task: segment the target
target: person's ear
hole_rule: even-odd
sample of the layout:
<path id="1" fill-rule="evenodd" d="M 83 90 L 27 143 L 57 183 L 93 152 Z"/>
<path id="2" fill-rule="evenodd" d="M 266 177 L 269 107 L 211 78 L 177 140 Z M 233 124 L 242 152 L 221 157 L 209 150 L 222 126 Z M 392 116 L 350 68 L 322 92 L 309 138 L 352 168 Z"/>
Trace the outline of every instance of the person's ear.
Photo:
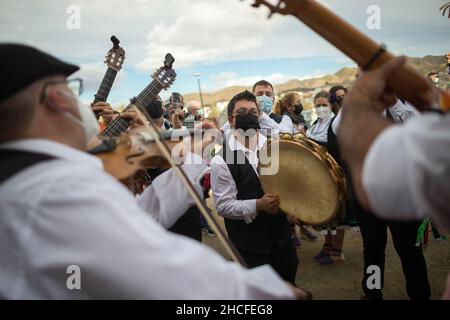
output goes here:
<path id="1" fill-rule="evenodd" d="M 233 116 L 229 116 L 228 119 L 230 126 L 231 127 L 233 128 L 234 127 L 234 123 L 233 122 L 235 118 Z"/>
<path id="2" fill-rule="evenodd" d="M 46 90 L 46 95 L 44 101 L 44 103 L 54 110 L 62 111 L 66 111 L 71 109 L 71 104 L 69 100 L 67 95 L 59 88 L 53 87 L 48 87 Z"/>

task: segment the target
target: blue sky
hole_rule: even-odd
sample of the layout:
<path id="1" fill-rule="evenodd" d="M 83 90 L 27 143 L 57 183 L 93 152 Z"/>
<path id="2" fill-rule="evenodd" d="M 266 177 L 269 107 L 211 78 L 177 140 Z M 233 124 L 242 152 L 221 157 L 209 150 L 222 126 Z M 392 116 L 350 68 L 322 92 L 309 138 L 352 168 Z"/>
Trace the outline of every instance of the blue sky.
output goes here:
<path id="1" fill-rule="evenodd" d="M 68 61 L 82 65 L 82 70 L 77 75 L 85 79 L 86 93 L 83 98 L 89 101 L 98 86 L 106 69 L 102 62 L 105 54 L 111 45 L 109 38 L 113 33 L 119 38 L 126 52 L 125 66 L 119 75 L 110 96 L 111 103 L 123 102 L 136 95 L 149 83 L 151 72 L 161 65 L 165 52 L 171 52 L 176 58 L 174 66 L 178 74 L 177 82 L 162 96 L 166 98 L 171 91 L 186 93 L 197 91 L 197 83 L 193 73 L 202 73 L 201 83 L 204 91 L 214 91 L 225 86 L 238 84 L 249 85 L 260 78 L 265 78 L 274 83 L 281 83 L 294 78 L 307 78 L 334 72 L 345 66 L 353 66 L 351 61 L 293 17 L 277 15 L 268 20 L 266 8 L 250 8 L 250 1 L 226 0 L 91 0 L 1 0 L 0 5 L 0 41 L 17 42 L 30 44 Z M 387 44 L 394 53 L 418 57 L 429 54 L 442 55 L 450 51 L 449 40 L 450 19 L 442 16 L 438 9 L 447 0 L 325 0 L 320 2 L 378 42 Z M 381 13 L 381 30 L 369 30 L 365 24 L 369 15 L 366 11 L 369 5 L 378 5 Z M 69 16 L 67 9 L 69 5 L 76 5 L 80 10 L 80 29 L 68 29 L 66 23 Z"/>

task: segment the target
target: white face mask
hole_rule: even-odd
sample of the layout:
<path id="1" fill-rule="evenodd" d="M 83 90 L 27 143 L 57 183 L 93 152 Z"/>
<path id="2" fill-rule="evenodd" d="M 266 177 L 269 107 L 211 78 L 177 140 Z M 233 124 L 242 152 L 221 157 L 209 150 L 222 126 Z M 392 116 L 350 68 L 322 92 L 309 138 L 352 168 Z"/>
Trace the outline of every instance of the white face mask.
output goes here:
<path id="1" fill-rule="evenodd" d="M 331 112 L 331 108 L 329 107 L 315 107 L 316 113 L 319 119 L 323 119 L 327 117 Z"/>
<path id="2" fill-rule="evenodd" d="M 72 114 L 66 111 L 62 111 L 64 115 L 79 125 L 83 128 L 85 132 L 86 142 L 87 143 L 99 134 L 99 125 L 95 116 L 91 108 L 87 105 L 81 102 L 73 96 L 69 96 L 68 94 L 64 93 L 63 94 L 71 98 L 76 100 L 78 108 L 81 118 L 81 120 L 76 117 Z"/>

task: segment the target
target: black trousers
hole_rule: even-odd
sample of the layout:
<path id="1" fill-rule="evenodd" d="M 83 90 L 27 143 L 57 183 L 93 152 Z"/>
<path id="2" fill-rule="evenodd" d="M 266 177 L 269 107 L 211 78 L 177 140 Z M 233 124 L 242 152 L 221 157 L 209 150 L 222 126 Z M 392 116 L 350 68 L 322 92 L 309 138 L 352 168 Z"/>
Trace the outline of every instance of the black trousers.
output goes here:
<path id="1" fill-rule="evenodd" d="M 387 240 L 387 228 L 389 227 L 395 249 L 400 258 L 406 283 L 406 290 L 410 299 L 415 300 L 425 300 L 430 298 L 431 292 L 427 274 L 427 269 L 425 259 L 421 247 L 415 246 L 417 232 L 420 222 L 394 222 L 382 220 L 362 208 L 358 204 L 359 208 L 355 212 L 359 225 L 363 240 L 364 252 L 364 265 L 362 287 L 367 298 L 372 299 L 382 299 L 382 291 L 384 283 L 385 251 Z M 374 265 L 379 266 L 381 273 L 381 289 L 369 289 L 367 286 L 367 280 L 372 274 L 366 272 L 369 265 Z"/>
<path id="2" fill-rule="evenodd" d="M 172 227 L 168 230 L 175 233 L 191 238 L 200 242 L 202 242 L 202 228 L 199 209 L 195 206 L 190 207 L 186 213 L 180 217 Z"/>
<path id="3" fill-rule="evenodd" d="M 266 254 L 248 251 L 246 250 L 239 250 L 244 260 L 247 264 L 249 268 L 252 268 L 266 264 L 271 265 L 274 270 L 285 280 L 295 285 L 295 279 L 299 262 L 294 241 L 293 239 L 285 240 L 282 245 L 275 243 L 270 253 Z"/>

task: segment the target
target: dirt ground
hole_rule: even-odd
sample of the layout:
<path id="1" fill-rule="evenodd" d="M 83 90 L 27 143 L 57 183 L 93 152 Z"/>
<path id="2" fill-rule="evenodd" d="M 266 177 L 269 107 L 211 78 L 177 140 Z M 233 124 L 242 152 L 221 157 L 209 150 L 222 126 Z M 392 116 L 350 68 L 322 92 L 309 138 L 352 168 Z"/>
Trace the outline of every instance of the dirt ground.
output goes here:
<path id="1" fill-rule="evenodd" d="M 344 247 L 345 261 L 326 266 L 319 265 L 313 258 L 320 250 L 323 242 L 323 235 L 319 234 L 318 240 L 314 241 L 302 240 L 302 245 L 297 251 L 300 262 L 296 280 L 298 285 L 312 292 L 315 300 L 327 300 L 334 299 L 345 300 L 359 300 L 362 295 L 361 282 L 362 277 L 363 261 L 362 239 L 360 233 L 348 229 L 345 236 Z M 432 291 L 432 299 L 439 299 L 444 291 L 447 276 L 450 271 L 450 241 L 436 241 L 431 235 L 428 247 L 424 252 L 427 263 L 429 279 Z M 409 299 L 405 290 L 405 284 L 401 264 L 393 246 L 391 238 L 389 238 L 386 250 L 386 261 L 385 274 L 384 299 L 397 300 Z M 203 243 L 214 248 L 227 257 L 225 251 L 217 238 L 203 235 Z M 223 225 L 223 221 L 219 220 L 219 224 Z"/>

